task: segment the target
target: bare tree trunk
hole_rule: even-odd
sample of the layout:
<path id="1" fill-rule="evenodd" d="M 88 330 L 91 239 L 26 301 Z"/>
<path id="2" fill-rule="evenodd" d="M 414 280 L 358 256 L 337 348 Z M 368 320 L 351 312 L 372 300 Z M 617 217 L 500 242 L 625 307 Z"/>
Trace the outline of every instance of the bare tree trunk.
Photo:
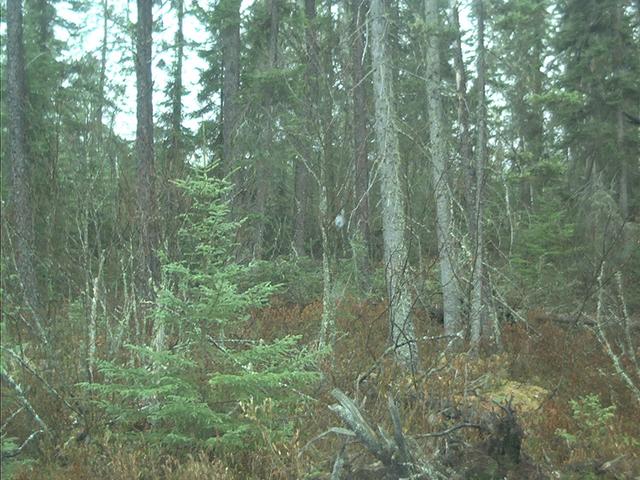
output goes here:
<path id="1" fill-rule="evenodd" d="M 175 5 L 177 20 L 177 27 L 174 37 L 174 49 L 175 53 L 173 69 L 173 82 L 170 88 L 169 94 L 171 105 L 169 143 L 163 165 L 161 178 L 162 190 L 158 195 L 161 200 L 162 208 L 166 219 L 162 225 L 163 242 L 166 246 L 169 257 L 174 259 L 178 249 L 177 238 L 180 222 L 179 214 L 182 210 L 181 204 L 184 196 L 180 190 L 172 181 L 183 177 L 185 167 L 182 125 L 183 115 L 182 107 L 183 97 L 184 24 L 184 0 L 176 0 Z"/>
<path id="2" fill-rule="evenodd" d="M 484 33 L 484 7 L 483 0 L 475 0 L 476 13 L 478 24 L 477 67 L 477 87 L 478 91 L 477 118 L 477 141 L 475 153 L 475 169 L 476 177 L 474 211 L 473 209 L 475 231 L 471 232 L 473 240 L 473 257 L 474 263 L 471 282 L 472 290 L 470 310 L 471 342 L 474 349 L 478 348 L 486 322 L 486 314 L 483 296 L 484 289 L 483 258 L 483 199 L 484 175 L 486 152 L 486 108 L 485 85 L 485 56 Z"/>
<path id="3" fill-rule="evenodd" d="M 306 255 L 306 228 L 305 219 L 307 207 L 309 185 L 309 176 L 307 168 L 302 160 L 298 160 L 295 165 L 295 183 L 294 187 L 295 191 L 294 208 L 294 225 L 293 244 L 296 255 Z"/>
<path id="4" fill-rule="evenodd" d="M 152 12 L 153 0 L 137 0 L 138 12 L 138 20 L 136 30 L 136 66 L 137 88 L 137 117 L 136 150 L 138 161 L 138 183 L 137 188 L 140 231 L 140 243 L 142 267 L 139 273 L 140 285 L 146 298 L 151 298 L 153 294 L 153 285 L 157 283 L 159 276 L 159 265 L 156 252 L 157 244 L 157 228 L 155 186 L 153 115 L 152 95 L 153 89 L 151 68 L 152 54 L 152 27 L 153 23 Z"/>
<path id="5" fill-rule="evenodd" d="M 392 81 L 392 66 L 387 50 L 387 35 L 389 24 L 383 0 L 372 0 L 370 12 L 371 20 L 371 44 L 375 109 L 375 126 L 378 154 L 380 166 L 382 209 L 385 273 L 390 305 L 389 311 L 391 340 L 397 361 L 411 371 L 415 371 L 418 366 L 418 351 L 411 312 L 412 302 L 408 282 L 408 262 L 405 238 L 405 207 L 400 178 L 400 153 L 395 121 L 394 95 Z"/>
<path id="6" fill-rule="evenodd" d="M 366 277 L 369 269 L 370 243 L 370 233 L 369 218 L 370 214 L 369 199 L 368 127 L 367 122 L 368 113 L 366 95 L 365 62 L 364 58 L 365 54 L 364 44 L 365 40 L 366 4 L 365 0 L 349 0 L 348 5 L 351 17 L 351 34 L 353 38 L 351 45 L 353 93 L 352 111 L 353 117 L 353 125 L 352 129 L 354 156 L 355 178 L 355 201 L 356 231 L 363 245 L 362 259 L 358 259 L 358 272 L 361 277 Z M 367 281 L 361 283 L 366 284 Z"/>
<path id="7" fill-rule="evenodd" d="M 7 0 L 7 104 L 9 116 L 8 128 L 9 146 L 9 157 L 11 164 L 11 178 L 12 182 L 11 199 L 12 216 L 15 229 L 15 260 L 22 293 L 25 303 L 34 312 L 33 319 L 35 328 L 45 343 L 47 339 L 39 317 L 42 313 L 41 299 L 38 287 L 34 262 L 35 257 L 34 218 L 31 190 L 31 170 L 27 156 L 25 111 L 26 89 L 23 37 L 23 17 L 21 0 Z"/>
<path id="8" fill-rule="evenodd" d="M 320 77 L 321 68 L 317 35 L 317 21 L 316 0 L 305 0 L 305 31 L 308 66 L 306 76 L 308 106 L 307 111 L 308 130 L 313 133 L 312 140 L 313 144 L 307 147 L 307 168 L 309 168 L 311 158 L 318 158 L 318 173 L 313 173 L 318 185 L 319 195 L 319 223 L 322 245 L 323 297 L 323 309 L 319 339 L 319 346 L 328 346 L 333 349 L 336 338 L 336 327 L 335 323 L 336 309 L 331 260 L 332 255 L 327 228 L 330 223 L 328 219 L 327 170 L 327 161 L 329 150 L 331 111 L 325 107 L 329 95 L 324 95 L 325 91 L 321 90 Z M 319 154 L 314 153 L 319 149 Z"/>
<path id="9" fill-rule="evenodd" d="M 465 67 L 462 46 L 462 34 L 459 21 L 458 1 L 454 1 L 451 10 L 451 23 L 454 30 L 455 39 L 454 52 L 454 65 L 456 80 L 457 112 L 457 118 L 460 129 L 458 147 L 462 165 L 464 172 L 465 192 L 464 192 L 466 220 L 469 231 L 476 230 L 473 226 L 473 211 L 475 183 L 475 170 L 473 160 L 469 122 L 469 106 L 467 102 L 467 75 Z"/>
<path id="10" fill-rule="evenodd" d="M 260 259 L 263 255 L 263 249 L 265 225 L 266 209 L 269 193 L 269 181 L 267 159 L 272 151 L 274 130 L 273 126 L 274 120 L 274 110 L 272 97 L 265 98 L 265 111 L 268 113 L 264 123 L 264 132 L 265 142 L 264 153 L 259 155 L 257 159 L 256 170 L 256 182 L 255 209 L 257 216 L 255 231 L 253 257 Z M 277 69 L 279 17 L 278 0 L 268 0 L 268 9 L 270 20 L 268 35 L 268 48 L 266 62 L 266 69 Z"/>
<path id="11" fill-rule="evenodd" d="M 176 173 L 182 170 L 181 144 L 182 136 L 182 104 L 183 82 L 182 76 L 184 52 L 184 36 L 183 32 L 184 12 L 184 0 L 178 0 L 176 5 L 178 25 L 175 35 L 175 55 L 174 82 L 171 101 L 172 106 L 171 123 L 171 142 L 169 160 L 171 163 L 171 172 Z"/>
<path id="12" fill-rule="evenodd" d="M 620 158 L 619 195 L 618 193 L 620 211 L 622 217 L 625 221 L 629 219 L 629 207 L 628 184 L 628 169 L 627 160 L 624 147 L 624 124 L 622 107 L 618 107 L 617 116 L 617 145 Z"/>
<path id="13" fill-rule="evenodd" d="M 440 55 L 438 38 L 441 28 L 438 12 L 438 0 L 425 0 L 425 21 L 428 34 L 426 53 L 427 76 L 426 87 L 430 125 L 430 146 L 432 179 L 435 191 L 437 236 L 439 249 L 440 278 L 443 295 L 443 307 L 445 330 L 446 335 L 454 335 L 461 331 L 462 327 L 460 312 L 460 297 L 458 281 L 455 276 L 454 265 L 455 254 L 452 239 L 451 201 L 447 178 L 447 144 L 444 136 L 443 113 L 441 90 Z"/>
<path id="14" fill-rule="evenodd" d="M 617 148 L 620 161 L 619 187 L 618 198 L 619 206 L 622 218 L 625 222 L 629 219 L 628 174 L 627 156 L 625 146 L 625 134 L 623 106 L 622 102 L 617 108 L 617 119 L 616 132 Z M 618 41 L 621 52 L 624 46 L 622 22 L 624 11 L 624 2 L 620 2 L 616 7 L 616 24 L 618 31 Z M 625 67 L 621 59 L 618 54 L 617 59 L 617 68 L 622 76 Z"/>
<path id="15" fill-rule="evenodd" d="M 108 0 L 102 0 L 103 31 L 103 35 L 101 49 L 100 66 L 99 87 L 95 122 L 96 120 L 96 127 L 98 130 L 98 138 L 102 138 L 102 125 L 105 94 L 106 74 L 108 38 L 108 29 L 109 15 Z"/>
<path id="16" fill-rule="evenodd" d="M 237 165 L 235 146 L 238 123 L 238 103 L 240 76 L 240 0 L 222 0 L 219 5 L 222 15 L 222 24 L 221 33 L 223 73 L 222 98 L 223 140 L 223 172 L 228 175 Z M 243 175 L 239 169 L 234 176 L 235 187 L 233 192 L 237 196 L 241 196 L 243 187 Z"/>

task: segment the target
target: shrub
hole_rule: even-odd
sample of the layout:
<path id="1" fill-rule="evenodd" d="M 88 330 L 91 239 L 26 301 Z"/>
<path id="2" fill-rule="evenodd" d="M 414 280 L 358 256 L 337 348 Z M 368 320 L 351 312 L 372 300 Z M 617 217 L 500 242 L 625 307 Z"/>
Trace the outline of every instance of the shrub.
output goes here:
<path id="1" fill-rule="evenodd" d="M 229 337 L 236 327 L 247 319 L 247 309 L 263 304 L 274 289 L 268 282 L 240 288 L 236 279 L 249 273 L 249 267 L 234 264 L 232 257 L 232 237 L 239 224 L 228 221 L 229 207 L 223 200 L 228 186 L 204 171 L 179 184 L 193 202 L 180 233 L 182 260 L 164 264 L 164 280 L 151 313 L 155 326 L 155 340 L 148 345 L 130 345 L 131 359 L 125 364 L 109 361 L 101 362 L 98 366 L 104 381 L 83 386 L 97 395 L 97 403 L 113 417 L 116 433 L 177 451 L 191 451 L 195 448 L 238 449 L 251 448 L 264 441 L 265 428 L 275 440 L 286 437 L 292 430 L 287 418 L 301 399 L 295 388 L 315 381 L 319 377 L 314 369 L 315 355 L 298 346 L 298 338 L 290 336 L 267 343 Z M 174 346 L 167 349 L 162 341 L 163 333 L 173 339 Z"/>

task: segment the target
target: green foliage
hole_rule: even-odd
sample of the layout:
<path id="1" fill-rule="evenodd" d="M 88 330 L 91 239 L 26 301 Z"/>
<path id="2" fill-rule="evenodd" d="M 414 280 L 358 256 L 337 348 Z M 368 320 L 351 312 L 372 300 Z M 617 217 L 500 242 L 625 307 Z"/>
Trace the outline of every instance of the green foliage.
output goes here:
<path id="1" fill-rule="evenodd" d="M 550 298 L 549 294 L 555 291 L 560 292 L 560 286 L 566 289 L 566 283 L 565 272 L 573 265 L 572 261 L 579 252 L 580 247 L 575 244 L 576 228 L 575 218 L 568 207 L 562 204 L 561 199 L 549 195 L 536 209 L 527 216 L 515 239 L 510 263 L 515 275 L 520 281 L 522 285 L 526 285 L 534 297 L 539 293 L 541 298 L 532 298 L 537 302 Z"/>
<path id="2" fill-rule="evenodd" d="M 260 282 L 267 282 L 278 285 L 278 295 L 288 302 L 302 304 L 309 303 L 321 297 L 322 293 L 322 276 L 317 262 L 307 257 L 301 257 L 292 259 L 283 257 L 270 261 L 256 261 L 250 271 L 245 271 L 240 280 L 240 285 L 250 285 Z"/>
<path id="3" fill-rule="evenodd" d="M 573 448 L 582 448 L 588 451 L 597 451 L 598 448 L 611 443 L 609 438 L 611 431 L 612 422 L 615 417 L 616 408 L 614 405 L 607 407 L 603 407 L 598 396 L 594 394 L 590 394 L 575 400 L 570 401 L 572 412 L 572 416 L 575 423 L 575 430 L 571 433 L 564 429 L 559 429 L 555 432 L 559 437 L 565 440 L 567 444 Z"/>
<path id="4" fill-rule="evenodd" d="M 274 290 L 269 283 L 261 283 L 242 289 L 236 284 L 241 275 L 248 275 L 249 268 L 232 263 L 233 235 L 238 224 L 228 220 L 229 207 L 223 199 L 229 188 L 225 183 L 202 171 L 194 174 L 189 180 L 178 182 L 192 202 L 179 236 L 185 258 L 164 265 L 164 286 L 158 293 L 153 315 L 157 332 L 163 325 L 175 340 L 176 346 L 171 350 L 148 346 L 129 346 L 132 355 L 130 363 L 102 362 L 98 365 L 104 381 L 83 386 L 97 395 L 97 402 L 115 421 L 118 432 L 130 437 L 141 437 L 152 444 L 173 448 L 216 447 L 227 449 L 251 448 L 263 440 L 266 430 L 272 441 L 284 438 L 292 432 L 288 419 L 295 404 L 302 402 L 295 388 L 314 382 L 319 377 L 313 368 L 316 356 L 298 346 L 299 337 L 287 337 L 268 344 L 224 336 L 245 320 L 247 308 L 261 305 Z"/>

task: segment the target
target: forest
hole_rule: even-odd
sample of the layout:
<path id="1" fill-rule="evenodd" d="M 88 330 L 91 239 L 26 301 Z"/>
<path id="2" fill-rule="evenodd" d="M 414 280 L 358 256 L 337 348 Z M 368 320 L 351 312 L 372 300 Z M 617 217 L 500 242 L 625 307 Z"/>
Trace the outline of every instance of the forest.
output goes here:
<path id="1" fill-rule="evenodd" d="M 640 0 L 8 0 L 0 5 L 1 79 L 1 262 L 0 426 L 2 478 L 17 480 L 472 479 L 640 479 Z"/>

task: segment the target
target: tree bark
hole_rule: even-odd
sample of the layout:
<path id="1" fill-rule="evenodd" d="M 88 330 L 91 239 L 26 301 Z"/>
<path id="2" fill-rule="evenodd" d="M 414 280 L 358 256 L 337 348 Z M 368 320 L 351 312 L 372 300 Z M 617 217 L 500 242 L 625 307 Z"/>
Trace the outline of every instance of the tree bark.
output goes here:
<path id="1" fill-rule="evenodd" d="M 157 198 L 165 219 L 159 227 L 159 235 L 169 258 L 175 258 L 178 253 L 178 233 L 182 220 L 179 215 L 184 210 L 183 193 L 172 181 L 183 178 L 185 171 L 184 146 L 184 137 L 182 128 L 183 116 L 183 73 L 184 51 L 184 0 L 174 0 L 173 7 L 176 13 L 177 27 L 174 34 L 172 80 L 167 90 L 171 109 L 167 137 L 163 140 L 166 144 L 165 154 L 158 159 L 159 169 L 157 173 L 159 187 Z"/>
<path id="2" fill-rule="evenodd" d="M 182 145 L 182 105 L 183 83 L 182 73 L 183 69 L 184 49 L 184 35 L 183 31 L 184 13 L 184 0 L 177 0 L 176 5 L 178 25 L 175 35 L 175 54 L 174 83 L 171 98 L 172 111 L 171 116 L 171 140 L 169 160 L 171 163 L 171 171 L 174 175 L 182 170 L 182 159 L 181 155 Z"/>
<path id="3" fill-rule="evenodd" d="M 257 217 L 255 229 L 254 247 L 253 257 L 259 259 L 263 257 L 266 210 L 270 190 L 267 160 L 271 155 L 273 147 L 274 125 L 274 109 L 272 96 L 268 96 L 264 101 L 264 109 L 267 113 L 267 117 L 264 122 L 264 151 L 258 154 L 256 168 L 256 181 L 255 210 Z M 269 24 L 267 37 L 266 68 L 272 70 L 277 68 L 278 50 L 279 12 L 279 0 L 268 0 L 267 5 L 269 20 Z"/>
<path id="4" fill-rule="evenodd" d="M 441 29 L 438 11 L 438 0 L 425 0 L 425 21 L 428 35 L 426 53 L 426 87 L 430 128 L 430 139 L 429 148 L 431 159 L 431 169 L 436 201 L 436 223 L 439 252 L 440 278 L 443 297 L 443 307 L 445 331 L 446 335 L 454 335 L 461 331 L 462 325 L 460 314 L 460 295 L 458 282 L 455 275 L 454 264 L 455 255 L 452 240 L 451 200 L 447 177 L 447 141 L 444 135 L 444 123 L 441 90 L 442 79 L 440 69 L 439 33 Z"/>
<path id="5" fill-rule="evenodd" d="M 153 89 L 151 64 L 152 58 L 152 29 L 153 23 L 152 10 L 153 0 L 137 0 L 138 14 L 138 20 L 136 28 L 136 67 L 137 89 L 137 116 L 136 151 L 138 162 L 138 176 L 137 183 L 138 209 L 140 232 L 141 268 L 139 272 L 139 283 L 145 297 L 150 299 L 153 295 L 153 285 L 159 280 L 159 266 L 156 250 L 158 242 L 156 210 L 155 184 L 154 147 L 152 93 Z"/>
<path id="6" fill-rule="evenodd" d="M 354 157 L 355 179 L 355 214 L 357 231 L 364 248 L 364 255 L 359 266 L 360 276 L 366 276 L 369 268 L 370 244 L 370 231 L 369 218 L 370 214 L 369 197 L 368 129 L 367 120 L 368 114 L 366 92 L 365 64 L 364 57 L 366 4 L 364 0 L 349 0 L 348 6 L 351 17 L 351 34 L 353 38 L 351 45 L 353 96 L 352 106 L 353 124 L 352 130 Z"/>
<path id="7" fill-rule="evenodd" d="M 36 254 L 35 249 L 34 224 L 31 185 L 31 172 L 27 154 L 25 110 L 26 88 L 23 36 L 22 0 L 7 0 L 7 105 L 9 117 L 8 127 L 9 155 L 11 166 L 12 189 L 10 202 L 15 230 L 15 260 L 23 297 L 26 305 L 34 312 L 34 324 L 40 336 L 46 341 L 44 330 L 38 318 L 42 311 L 34 260 Z"/>
<path id="8" fill-rule="evenodd" d="M 240 66 L 240 0 L 222 0 L 219 6 L 222 10 L 222 22 L 221 33 L 223 74 L 222 97 L 223 139 L 223 171 L 227 175 L 237 167 L 236 150 L 235 146 L 237 134 L 239 102 Z M 240 196 L 244 187 L 242 171 L 238 170 L 234 176 L 234 195 Z"/>
<path id="9" fill-rule="evenodd" d="M 370 12 L 371 20 L 371 48 L 373 67 L 373 77 L 375 108 L 375 128 L 378 154 L 380 166 L 385 272 L 386 282 L 390 305 L 389 311 L 391 340 L 397 361 L 411 371 L 416 371 L 418 366 L 418 351 L 411 312 L 412 302 L 408 282 L 408 266 L 407 249 L 405 241 L 405 207 L 400 178 L 400 158 L 398 137 L 396 129 L 394 99 L 392 80 L 392 66 L 387 49 L 387 35 L 389 24 L 383 0 L 372 0 Z"/>
<path id="10" fill-rule="evenodd" d="M 457 114 L 457 118 L 459 127 L 459 137 L 458 146 L 462 167 L 464 171 L 464 182 L 465 190 L 464 194 L 466 219 L 469 231 L 476 230 L 473 226 L 474 219 L 473 216 L 474 192 L 475 188 L 475 169 L 473 159 L 471 139 L 471 134 L 469 124 L 469 108 L 467 94 L 467 75 L 464 60 L 462 46 L 462 32 L 460 27 L 458 5 L 457 1 L 454 1 L 451 10 L 451 22 L 455 37 L 454 54 L 454 65 L 456 80 Z"/>
<path id="11" fill-rule="evenodd" d="M 102 5 L 103 35 L 101 49 L 99 82 L 98 89 L 98 95 L 95 119 L 98 132 L 98 138 L 102 139 L 102 129 L 103 113 L 105 100 L 106 70 L 107 60 L 109 9 L 108 6 L 108 0 L 102 0 L 101 5 Z"/>
<path id="12" fill-rule="evenodd" d="M 303 256 L 306 254 L 306 228 L 305 219 L 307 207 L 307 202 L 309 177 L 307 169 L 302 160 L 298 159 L 295 165 L 294 194 L 294 223 L 293 244 L 296 255 Z"/>
<path id="13" fill-rule="evenodd" d="M 486 121 L 485 68 L 484 21 L 484 5 L 483 0 L 475 0 L 476 15 L 478 23 L 477 64 L 477 88 L 478 92 L 477 109 L 477 141 L 475 153 L 475 169 L 476 177 L 474 211 L 473 210 L 475 231 L 471 232 L 473 241 L 473 256 L 474 264 L 471 281 L 472 289 L 470 312 L 471 336 L 471 343 L 475 350 L 479 345 L 486 321 L 486 315 L 483 297 L 484 285 L 483 264 L 483 193 L 486 152 Z"/>
<path id="14" fill-rule="evenodd" d="M 623 111 L 624 105 L 622 101 L 617 107 L 616 114 L 616 137 L 617 149 L 620 160 L 620 167 L 618 195 L 618 201 L 621 214 L 623 220 L 627 221 L 629 217 L 628 175 L 627 154 L 625 147 L 625 136 L 624 115 Z M 616 6 L 616 11 L 615 22 L 618 32 L 618 40 L 621 53 L 624 47 L 623 28 L 624 2 L 619 2 Z M 624 76 L 624 63 L 618 54 L 617 59 L 617 68 L 621 77 Z"/>

